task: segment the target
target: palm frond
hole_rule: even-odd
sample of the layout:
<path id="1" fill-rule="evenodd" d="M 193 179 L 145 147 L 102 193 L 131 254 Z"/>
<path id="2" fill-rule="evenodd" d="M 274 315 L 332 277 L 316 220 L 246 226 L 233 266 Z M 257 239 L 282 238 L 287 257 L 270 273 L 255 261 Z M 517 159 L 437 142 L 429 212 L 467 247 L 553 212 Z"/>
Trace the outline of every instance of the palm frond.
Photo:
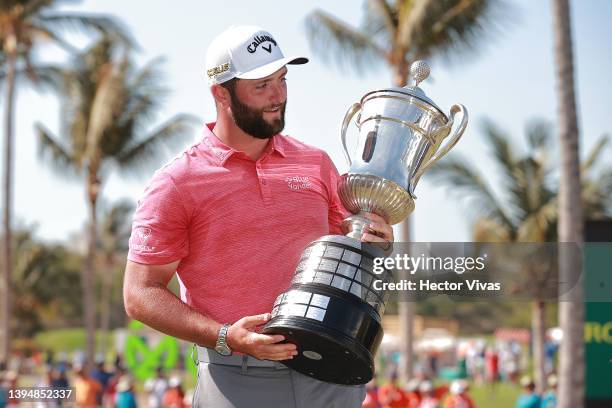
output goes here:
<path id="1" fill-rule="evenodd" d="M 410 50 L 420 55 L 439 55 L 448 60 L 457 59 L 463 60 L 476 54 L 486 42 L 488 43 L 502 32 L 504 28 L 516 21 L 516 11 L 507 2 L 500 0 L 439 0 L 427 2 L 427 11 L 424 18 L 412 22 L 420 22 L 421 26 L 410 30 L 414 33 Z"/>
<path id="2" fill-rule="evenodd" d="M 507 242 L 511 240 L 513 236 L 513 231 L 509 230 L 507 226 L 501 224 L 492 219 L 484 218 L 477 218 L 472 225 L 472 240 L 475 242 Z"/>
<path id="3" fill-rule="evenodd" d="M 387 43 L 394 43 L 398 25 L 398 21 L 397 10 L 385 0 L 369 0 L 364 3 L 364 8 L 362 20 L 359 26 L 361 31 L 367 34 Z"/>
<path id="4" fill-rule="evenodd" d="M 585 219 L 599 219 L 608 217 L 612 217 L 612 168 L 602 172 L 596 176 L 591 178 L 586 177 L 581 180 L 582 186 L 582 190 L 581 194 L 583 203 L 583 211 Z"/>
<path id="5" fill-rule="evenodd" d="M 156 114 L 169 92 L 163 85 L 164 81 L 164 76 L 159 68 L 159 64 L 163 61 L 163 58 L 156 58 L 145 65 L 134 77 L 130 79 L 127 85 L 128 91 L 127 90 L 128 98 L 119 121 L 120 124 L 130 122 L 134 123 L 135 128 L 139 128 L 141 123 L 146 123 L 146 125 L 156 120 Z"/>
<path id="6" fill-rule="evenodd" d="M 608 135 L 603 135 L 598 139 L 596 143 L 593 147 L 589 152 L 585 161 L 581 165 L 581 174 L 587 174 L 598 160 L 601 156 L 601 154 L 604 150 L 609 141 Z"/>
<path id="7" fill-rule="evenodd" d="M 76 163 L 66 147 L 62 145 L 54 135 L 40 123 L 36 123 L 35 128 L 39 141 L 39 147 L 38 151 L 41 159 L 48 161 L 52 168 L 60 175 L 77 176 L 81 169 L 77 167 Z"/>
<path id="8" fill-rule="evenodd" d="M 131 81 L 131 87 L 135 89 L 145 88 L 158 87 L 160 82 L 163 80 L 164 76 L 160 68 L 160 66 L 166 61 L 165 57 L 160 56 L 152 59 L 145 64 L 138 72 Z"/>
<path id="9" fill-rule="evenodd" d="M 126 79 L 123 85 L 124 89 L 123 93 L 124 97 L 118 103 L 119 109 L 113 120 L 112 124 L 104 134 L 103 153 L 106 157 L 112 157 L 124 150 L 128 146 L 140 135 L 149 129 L 151 123 L 157 122 L 157 115 L 163 103 L 168 92 L 163 85 L 163 76 L 157 65 L 162 59 L 154 59 L 132 77 Z"/>
<path id="10" fill-rule="evenodd" d="M 149 135 L 136 144 L 128 147 L 116 156 L 116 163 L 124 170 L 132 170 L 136 173 L 148 169 L 153 165 L 152 160 L 156 159 L 160 154 L 160 144 L 169 147 L 179 143 L 184 143 L 187 138 L 191 137 L 193 126 L 201 121 L 196 116 L 185 114 L 179 114 L 174 116 Z"/>
<path id="11" fill-rule="evenodd" d="M 23 10 L 21 14 L 22 18 L 26 18 L 36 14 L 45 9 L 48 9 L 53 6 L 54 0 L 30 0 L 22 2 Z M 7 6 L 2 5 L 0 8 L 4 8 Z"/>
<path id="12" fill-rule="evenodd" d="M 312 50 L 328 62 L 333 59 L 336 64 L 344 69 L 353 69 L 360 73 L 366 70 L 375 68 L 380 62 L 385 60 L 387 51 L 370 37 L 352 26 L 321 10 L 317 10 L 306 16 L 305 26 L 309 43 Z"/>
<path id="13" fill-rule="evenodd" d="M 536 210 L 526 214 L 519 225 L 517 237 L 517 242 L 546 242 L 556 240 L 556 228 L 558 204 L 556 198 L 557 197 L 553 197 L 546 203 Z"/>
<path id="14" fill-rule="evenodd" d="M 426 177 L 431 177 L 436 181 L 447 185 L 452 193 L 467 198 L 478 208 L 478 212 L 481 217 L 484 214 L 497 222 L 510 231 L 515 231 L 514 224 L 506 213 L 485 181 L 465 160 L 451 156 L 437 163 L 426 173 Z"/>
<path id="15" fill-rule="evenodd" d="M 489 119 L 483 119 L 482 124 L 483 132 L 486 140 L 490 146 L 497 165 L 501 168 L 506 178 L 510 179 L 512 185 L 515 177 L 516 167 L 517 161 L 509 143 L 510 137 L 499 128 Z"/>
<path id="16" fill-rule="evenodd" d="M 39 16 L 38 26 L 50 32 L 66 29 L 80 32 L 93 30 L 108 36 L 134 49 L 139 48 L 136 42 L 125 25 L 115 18 L 111 16 L 96 14 L 86 14 L 64 13 L 62 14 L 47 14 Z"/>
<path id="17" fill-rule="evenodd" d="M 54 65 L 29 65 L 31 66 L 18 69 L 15 73 L 16 86 L 21 87 L 31 87 L 38 91 L 51 91 L 60 94 L 63 89 L 62 85 L 63 81 L 63 69 Z M 6 75 L 5 71 L 0 69 L 0 83 L 4 80 Z"/>
<path id="18" fill-rule="evenodd" d="M 75 47 L 65 40 L 55 32 L 44 26 L 39 27 L 31 26 L 32 34 L 38 36 L 38 37 L 53 43 L 57 45 L 69 53 L 74 55 L 78 54 L 79 50 Z"/>
<path id="19" fill-rule="evenodd" d="M 28 0 L 22 2 L 24 8 L 22 14 L 24 18 L 32 16 L 37 14 L 44 10 L 48 10 L 56 7 L 63 3 L 76 4 L 80 2 L 80 0 Z"/>
<path id="20" fill-rule="evenodd" d="M 426 35 L 426 31 L 431 30 L 431 26 L 427 25 L 426 22 L 432 10 L 435 0 L 417 0 L 415 1 L 402 1 L 398 2 L 398 15 L 399 20 L 398 25 L 398 45 L 404 50 L 411 50 L 413 54 L 422 54 L 421 50 L 417 51 L 418 47 L 418 38 Z"/>
<path id="21" fill-rule="evenodd" d="M 553 140 L 552 129 L 550 122 L 540 119 L 534 119 L 528 122 L 526 130 L 526 135 L 529 147 L 532 151 L 537 151 L 545 149 L 549 149 L 552 141 Z"/>

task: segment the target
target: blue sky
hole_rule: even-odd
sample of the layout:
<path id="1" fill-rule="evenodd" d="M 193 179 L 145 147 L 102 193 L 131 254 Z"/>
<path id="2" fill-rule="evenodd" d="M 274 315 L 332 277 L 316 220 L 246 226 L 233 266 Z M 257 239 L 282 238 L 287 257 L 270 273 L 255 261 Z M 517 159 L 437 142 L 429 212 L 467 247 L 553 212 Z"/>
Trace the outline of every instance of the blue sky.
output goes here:
<path id="1" fill-rule="evenodd" d="M 315 8 L 321 8 L 352 24 L 358 24 L 362 9 L 362 1 L 236 1 L 232 2 L 139 0 L 106 0 L 102 2 L 86 1 L 72 8 L 80 11 L 109 13 L 121 18 L 132 31 L 142 49 L 137 58 L 142 63 L 156 56 L 166 56 L 167 86 L 173 91 L 158 121 L 152 127 L 178 112 L 189 112 L 211 122 L 215 116 L 214 106 L 203 74 L 204 57 L 208 42 L 229 25 L 242 24 L 260 25 L 274 34 L 285 54 L 301 54 L 311 57 L 310 64 L 290 68 L 288 79 L 289 90 L 286 133 L 327 151 L 341 172 L 347 170 L 339 140 L 339 128 L 346 109 L 368 91 L 390 86 L 391 74 L 382 64 L 378 70 L 362 77 L 325 64 L 309 49 L 304 28 L 304 17 Z M 552 29 L 549 0 L 518 0 L 512 2 L 517 13 L 516 21 L 501 34 L 487 42 L 480 53 L 456 57 L 451 64 L 436 60 L 431 61 L 433 81 L 426 81 L 421 87 L 447 113 L 453 103 L 463 103 L 470 111 L 470 122 L 463 139 L 454 150 L 468 157 L 493 183 L 497 172 L 483 143 L 480 123 L 487 116 L 514 136 L 516 149 L 524 148 L 524 125 L 531 118 L 556 119 L 556 109 Z M 64 241 L 83 228 L 86 216 L 84 183 L 58 176 L 37 159 L 33 123 L 39 121 L 58 133 L 58 107 L 56 98 L 19 89 L 16 122 L 16 167 L 14 212 L 19 223 L 38 224 L 38 236 L 44 239 Z M 612 88 L 608 81 L 612 70 L 611 29 L 612 2 L 605 0 L 572 1 L 573 32 L 582 154 L 601 134 L 612 132 Z M 414 214 L 413 239 L 417 241 L 469 241 L 469 226 L 474 212 L 466 202 L 425 178 L 416 188 L 417 200 Z M 126 197 L 135 200 L 140 196 L 149 176 L 136 178 L 114 173 L 103 186 L 104 200 L 113 201 Z M 43 58 L 58 60 L 60 54 L 52 49 L 42 53 Z M 612 164 L 612 146 L 605 153 L 607 163 Z M 196 130 L 194 140 L 200 136 Z"/>

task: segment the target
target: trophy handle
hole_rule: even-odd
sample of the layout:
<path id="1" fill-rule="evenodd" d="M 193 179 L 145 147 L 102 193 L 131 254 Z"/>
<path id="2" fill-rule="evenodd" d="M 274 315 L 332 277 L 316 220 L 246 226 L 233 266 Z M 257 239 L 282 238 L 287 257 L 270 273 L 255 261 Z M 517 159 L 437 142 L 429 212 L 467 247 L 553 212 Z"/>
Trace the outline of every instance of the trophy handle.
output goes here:
<path id="1" fill-rule="evenodd" d="M 460 125 L 454 130 L 450 139 L 445 143 L 444 147 L 440 148 L 429 160 L 426 164 L 422 166 L 415 175 L 415 180 L 418 180 L 426 170 L 450 151 L 456 144 L 462 136 L 467 126 L 468 120 L 468 116 L 467 109 L 461 104 L 454 104 L 451 108 L 450 113 L 451 113 L 448 125 L 452 130 L 456 114 L 460 112 L 462 115 Z"/>
<path id="2" fill-rule="evenodd" d="M 341 132 L 341 140 L 345 156 L 350 166 L 352 163 L 347 149 L 346 142 L 346 133 L 349 125 L 353 117 L 361 108 L 361 103 L 354 103 L 348 110 L 346 114 L 342 123 Z"/>

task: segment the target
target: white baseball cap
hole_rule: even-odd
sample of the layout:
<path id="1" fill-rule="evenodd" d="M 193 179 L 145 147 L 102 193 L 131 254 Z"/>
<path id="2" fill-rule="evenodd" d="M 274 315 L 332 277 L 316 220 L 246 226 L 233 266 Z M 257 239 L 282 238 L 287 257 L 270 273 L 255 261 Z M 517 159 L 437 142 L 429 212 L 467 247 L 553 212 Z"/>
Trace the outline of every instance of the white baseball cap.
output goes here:
<path id="1" fill-rule="evenodd" d="M 247 79 L 260 79 L 272 74 L 287 64 L 305 64 L 309 60 L 304 57 L 285 57 L 274 37 L 268 32 L 257 26 L 234 26 L 226 30 L 215 38 L 209 46 L 206 55 L 206 74 L 211 85 L 224 83 L 234 78 Z"/>

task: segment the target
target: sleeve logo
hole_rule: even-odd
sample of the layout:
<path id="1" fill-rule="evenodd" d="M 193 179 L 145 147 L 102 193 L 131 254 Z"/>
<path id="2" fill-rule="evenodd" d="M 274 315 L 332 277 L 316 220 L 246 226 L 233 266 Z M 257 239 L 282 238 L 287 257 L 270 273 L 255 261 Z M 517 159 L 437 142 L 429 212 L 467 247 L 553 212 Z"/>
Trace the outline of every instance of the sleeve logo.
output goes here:
<path id="1" fill-rule="evenodd" d="M 139 252 L 152 252 L 154 249 L 154 247 L 147 245 L 152 233 L 151 229 L 147 227 L 138 227 L 132 235 L 132 248 Z"/>

